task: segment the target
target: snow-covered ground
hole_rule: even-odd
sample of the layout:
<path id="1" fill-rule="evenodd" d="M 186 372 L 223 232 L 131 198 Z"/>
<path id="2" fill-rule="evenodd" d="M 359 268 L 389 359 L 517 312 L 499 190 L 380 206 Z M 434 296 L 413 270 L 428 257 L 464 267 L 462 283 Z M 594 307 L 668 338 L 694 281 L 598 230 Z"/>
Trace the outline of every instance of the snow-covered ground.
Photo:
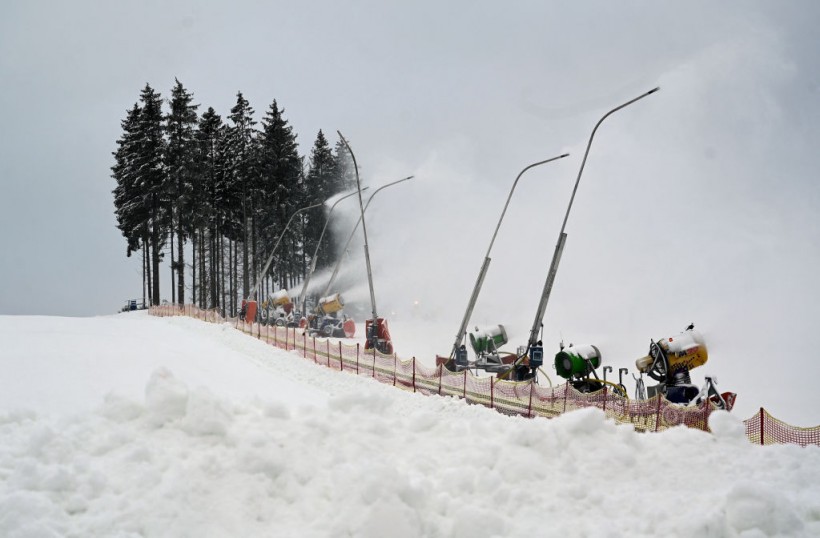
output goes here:
<path id="1" fill-rule="evenodd" d="M 320 366 L 246 336 L 225 325 L 209 324 L 186 318 L 154 318 L 140 312 L 105 318 L 0 317 L 0 537 L 92 536 L 457 536 L 820 536 L 820 447 L 754 446 L 745 439 L 740 417 L 718 412 L 712 418 L 713 435 L 680 427 L 659 434 L 637 434 L 629 426 L 618 426 L 592 408 L 552 420 L 512 418 L 449 398 L 425 397 Z"/>

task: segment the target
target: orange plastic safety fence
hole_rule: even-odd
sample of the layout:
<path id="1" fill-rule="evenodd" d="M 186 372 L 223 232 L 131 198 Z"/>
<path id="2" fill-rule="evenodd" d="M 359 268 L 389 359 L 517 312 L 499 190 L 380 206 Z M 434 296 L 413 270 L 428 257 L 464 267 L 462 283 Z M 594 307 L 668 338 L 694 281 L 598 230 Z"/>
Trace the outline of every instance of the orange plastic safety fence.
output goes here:
<path id="1" fill-rule="evenodd" d="M 452 372 L 440 366 L 434 368 L 420 364 L 415 359 L 401 360 L 395 355 L 386 355 L 374 350 L 365 350 L 358 344 L 352 345 L 308 335 L 301 329 L 248 323 L 241 319 L 222 317 L 216 309 L 201 309 L 195 306 L 162 305 L 150 308 L 150 314 L 158 316 L 188 316 L 214 323 L 230 323 L 243 332 L 280 348 L 297 352 L 305 358 L 329 368 L 374 378 L 409 391 L 462 398 L 469 403 L 487 406 L 507 415 L 554 417 L 566 412 L 587 407 L 598 407 L 610 418 L 620 423 L 629 423 L 638 431 L 658 431 L 681 425 L 707 431 L 709 415 L 718 408 L 709 400 L 698 406 L 679 406 L 658 395 L 648 400 L 632 400 L 613 392 L 608 387 L 593 393 L 581 393 L 568 384 L 545 388 L 530 381 L 516 382 L 476 376 L 469 371 Z M 773 417 L 762 408 L 755 416 L 744 421 L 747 437 L 755 444 L 777 444 L 820 445 L 820 427 L 804 428 L 789 425 Z"/>
<path id="2" fill-rule="evenodd" d="M 756 415 L 744 421 L 747 436 L 751 442 L 762 445 L 779 444 L 796 444 L 801 446 L 814 445 L 820 445 L 820 426 L 806 428 L 793 426 L 771 416 L 765 409 L 761 408 Z"/>

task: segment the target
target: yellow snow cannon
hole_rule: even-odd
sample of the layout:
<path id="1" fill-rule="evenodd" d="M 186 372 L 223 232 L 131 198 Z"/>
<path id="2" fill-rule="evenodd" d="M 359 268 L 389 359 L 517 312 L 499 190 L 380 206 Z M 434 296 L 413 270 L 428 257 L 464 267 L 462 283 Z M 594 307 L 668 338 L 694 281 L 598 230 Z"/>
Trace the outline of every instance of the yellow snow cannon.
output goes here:
<path id="1" fill-rule="evenodd" d="M 734 393 L 719 394 L 716 387 L 717 380 L 712 377 L 706 377 L 706 384 L 700 389 L 691 382 L 690 371 L 705 364 L 708 359 L 708 351 L 704 340 L 700 333 L 694 330 L 694 324 L 690 324 L 685 330 L 676 336 L 664 338 L 657 341 L 651 340 L 648 355 L 636 360 L 636 366 L 641 374 L 645 374 L 660 383 L 646 388 L 649 396 L 659 393 L 664 395 L 670 402 L 687 405 L 693 402 L 697 405 L 705 399 L 709 399 L 722 409 L 731 409 L 734 398 Z M 727 402 L 727 397 L 731 399 L 732 403 Z"/>
<path id="2" fill-rule="evenodd" d="M 291 302 L 287 290 L 283 289 L 271 295 L 270 300 L 272 307 L 278 307 L 283 306 Z"/>
<path id="3" fill-rule="evenodd" d="M 336 293 L 334 294 L 320 298 L 318 308 L 321 313 L 326 314 L 332 314 L 340 311 L 344 308 L 344 303 L 340 294 Z"/>

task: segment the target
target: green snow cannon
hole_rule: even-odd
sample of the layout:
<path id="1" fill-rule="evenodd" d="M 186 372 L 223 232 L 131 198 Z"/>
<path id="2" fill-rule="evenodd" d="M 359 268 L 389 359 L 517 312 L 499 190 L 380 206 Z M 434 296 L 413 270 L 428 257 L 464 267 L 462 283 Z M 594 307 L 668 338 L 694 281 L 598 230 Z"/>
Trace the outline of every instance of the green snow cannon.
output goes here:
<path id="1" fill-rule="evenodd" d="M 492 353 L 508 342 L 507 334 L 503 325 L 499 325 L 489 328 L 480 330 L 476 327 L 476 332 L 469 335 L 471 347 L 472 347 L 477 356 L 483 353 Z"/>
<path id="2" fill-rule="evenodd" d="M 563 349 L 555 355 L 555 368 L 558 375 L 565 379 L 570 379 L 574 377 L 586 377 L 601 364 L 601 354 L 597 347 L 593 345 L 585 345 L 575 346 L 571 345 Z"/>

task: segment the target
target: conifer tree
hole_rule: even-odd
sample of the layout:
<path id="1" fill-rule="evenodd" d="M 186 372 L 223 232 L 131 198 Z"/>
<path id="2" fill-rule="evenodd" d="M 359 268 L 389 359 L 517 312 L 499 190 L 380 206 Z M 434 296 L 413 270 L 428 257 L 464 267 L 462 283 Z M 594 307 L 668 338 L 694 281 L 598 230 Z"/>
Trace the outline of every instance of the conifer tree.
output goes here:
<path id="1" fill-rule="evenodd" d="M 320 129 L 311 151 L 309 163 L 310 167 L 305 182 L 306 199 L 304 205 L 310 205 L 321 202 L 340 192 L 339 186 L 336 180 L 336 170 L 334 156 L 327 140 Z M 325 223 L 325 208 L 319 207 L 307 213 L 306 225 L 305 248 L 310 256 L 315 250 Z M 319 245 L 318 258 L 316 265 L 317 270 L 329 264 L 334 251 L 331 238 L 326 236 Z M 314 260 L 308 260 L 310 264 Z"/>
<path id="2" fill-rule="evenodd" d="M 234 215 L 241 231 L 240 236 L 236 239 L 242 242 L 242 297 L 247 297 L 250 292 L 251 281 L 250 277 L 249 244 L 255 230 L 251 230 L 253 210 L 253 198 L 257 175 L 256 131 L 253 126 L 257 123 L 253 120 L 254 110 L 239 91 L 236 104 L 232 109 L 229 118 L 233 124 L 228 131 L 228 160 L 227 165 L 234 188 L 238 191 L 240 205 Z"/>
<path id="3" fill-rule="evenodd" d="M 298 153 L 298 146 L 292 128 L 283 117 L 284 109 L 280 110 L 275 99 L 270 106 L 262 123 L 259 160 L 261 175 L 261 191 L 265 209 L 263 225 L 265 243 L 271 247 L 282 232 L 295 211 L 299 209 L 303 199 L 301 191 L 302 185 L 302 161 Z M 286 288 L 293 285 L 296 269 L 294 260 L 301 254 L 301 240 L 298 228 L 293 225 L 288 230 L 276 254 L 274 267 L 280 275 L 279 281 L 281 286 Z"/>
<path id="4" fill-rule="evenodd" d="M 167 222 L 164 210 L 167 194 L 167 175 L 163 159 L 165 146 L 161 95 L 147 83 L 140 95 L 141 109 L 135 132 L 135 147 L 133 165 L 135 172 L 135 184 L 145 198 L 145 206 L 147 214 L 146 226 L 150 247 L 152 281 L 151 304 L 160 304 L 160 286 L 159 267 Z"/>
<path id="5" fill-rule="evenodd" d="M 147 226 L 149 218 L 146 209 L 145 199 L 138 183 L 139 178 L 135 163 L 137 156 L 137 132 L 139 124 L 140 106 L 135 103 L 121 123 L 123 134 L 117 141 L 118 149 L 114 152 L 115 164 L 112 168 L 112 176 L 117 184 L 113 191 L 115 210 L 118 226 L 127 242 L 127 256 L 130 257 L 133 252 L 140 250 L 140 241 L 144 245 L 148 242 Z M 146 284 L 150 282 L 150 272 L 146 271 L 147 267 L 144 262 L 142 266 L 143 280 L 143 303 L 146 303 Z"/>
<path id="6" fill-rule="evenodd" d="M 218 293 L 220 277 L 219 234 L 221 233 L 222 209 L 224 205 L 219 197 L 218 185 L 223 169 L 222 157 L 223 133 L 222 119 L 210 106 L 200 119 L 196 133 L 196 145 L 197 179 L 194 199 L 198 208 L 196 222 L 200 229 L 200 253 L 201 281 L 200 306 L 204 308 L 211 307 L 220 308 L 222 304 Z M 209 257 L 206 267 L 204 256 L 206 243 Z"/>
<path id="7" fill-rule="evenodd" d="M 166 117 L 167 142 L 165 156 L 165 161 L 168 173 L 169 209 L 170 228 L 177 238 L 177 260 L 170 260 L 177 276 L 177 289 L 176 298 L 180 304 L 184 304 L 185 288 L 185 278 L 184 245 L 189 234 L 193 232 L 193 215 L 195 211 L 193 200 L 195 173 L 194 147 L 198 105 L 192 104 L 193 96 L 176 78 L 170 102 L 170 112 Z"/>
<path id="8" fill-rule="evenodd" d="M 348 191 L 357 188 L 354 165 L 349 152 L 340 138 L 336 143 L 334 150 L 334 170 L 333 179 L 331 183 L 334 192 Z"/>

